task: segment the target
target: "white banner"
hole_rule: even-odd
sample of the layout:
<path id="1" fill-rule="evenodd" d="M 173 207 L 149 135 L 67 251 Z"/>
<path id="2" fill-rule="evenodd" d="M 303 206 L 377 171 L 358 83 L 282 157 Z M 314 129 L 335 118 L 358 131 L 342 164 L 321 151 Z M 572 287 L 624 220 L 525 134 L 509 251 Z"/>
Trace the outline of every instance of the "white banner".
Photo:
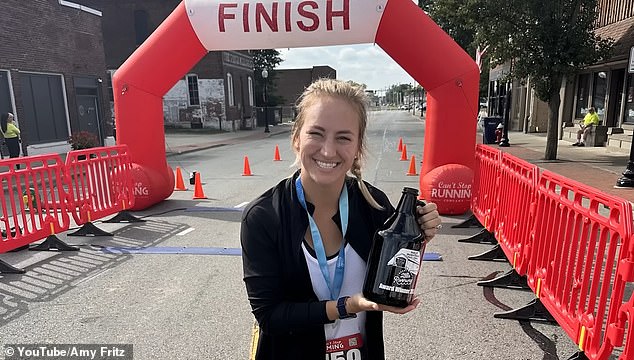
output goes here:
<path id="1" fill-rule="evenodd" d="M 630 51 L 630 56 L 629 61 L 628 72 L 631 73 L 629 74 L 634 73 L 634 46 L 633 46 Z"/>
<path id="2" fill-rule="evenodd" d="M 281 2 L 267 0 L 261 1 L 198 0 L 184 0 L 190 22 L 202 45 L 210 51 L 216 50 L 266 49 L 370 43 L 374 42 L 380 20 L 388 0 L 311 0 L 307 1 L 293 0 Z"/>

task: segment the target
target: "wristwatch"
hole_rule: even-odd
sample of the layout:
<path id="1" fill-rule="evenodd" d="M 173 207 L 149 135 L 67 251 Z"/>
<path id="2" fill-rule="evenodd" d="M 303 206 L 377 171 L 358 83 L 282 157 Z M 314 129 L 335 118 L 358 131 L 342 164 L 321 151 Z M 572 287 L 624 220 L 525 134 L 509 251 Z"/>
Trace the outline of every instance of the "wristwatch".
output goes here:
<path id="1" fill-rule="evenodd" d="M 339 316 L 339 319 L 356 318 L 358 314 L 351 313 L 353 314 L 349 314 L 345 307 L 347 299 L 348 301 L 349 296 L 343 296 L 345 297 L 340 297 L 337 302 L 337 308 Z"/>

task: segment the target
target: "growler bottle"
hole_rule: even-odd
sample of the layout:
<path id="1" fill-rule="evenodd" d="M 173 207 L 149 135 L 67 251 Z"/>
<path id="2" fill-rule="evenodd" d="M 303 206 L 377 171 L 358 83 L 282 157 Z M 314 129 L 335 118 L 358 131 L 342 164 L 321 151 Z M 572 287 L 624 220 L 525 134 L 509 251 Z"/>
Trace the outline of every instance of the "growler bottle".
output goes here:
<path id="1" fill-rule="evenodd" d="M 363 293 L 366 298 L 380 304 L 403 308 L 409 305 L 412 301 L 424 249 L 424 236 L 417 221 L 416 211 L 418 191 L 417 189 L 405 187 L 395 212 L 374 235 L 372 248 L 368 259 L 366 275 L 363 288 Z"/>

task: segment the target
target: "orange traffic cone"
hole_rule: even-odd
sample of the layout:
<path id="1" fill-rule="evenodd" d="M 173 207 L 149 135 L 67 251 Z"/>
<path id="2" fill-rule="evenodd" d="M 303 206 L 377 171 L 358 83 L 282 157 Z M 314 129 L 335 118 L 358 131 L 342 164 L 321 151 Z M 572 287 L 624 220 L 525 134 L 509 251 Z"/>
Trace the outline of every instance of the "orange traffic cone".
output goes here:
<path id="1" fill-rule="evenodd" d="M 188 189 L 185 187 L 181 171 L 180 167 L 176 167 L 176 183 L 175 190 L 178 191 L 184 191 Z"/>
<path id="2" fill-rule="evenodd" d="M 415 157 L 416 156 L 412 155 L 409 167 L 409 169 L 406 175 L 409 176 L 414 176 L 418 175 L 416 171 L 415 158 Z"/>
<path id="3" fill-rule="evenodd" d="M 252 176 L 249 163 L 248 156 L 245 156 L 244 159 L 244 168 L 242 176 Z"/>
<path id="4" fill-rule="evenodd" d="M 402 136 L 400 139 L 399 137 L 399 141 L 397 151 L 402 152 L 403 150 L 403 143 Z"/>
<path id="5" fill-rule="evenodd" d="M 275 150 L 274 157 L 274 161 L 281 161 L 279 149 L 278 145 L 276 145 Z"/>
<path id="6" fill-rule="evenodd" d="M 406 161 L 408 160 L 407 151 L 406 145 L 404 144 L 403 146 L 400 160 L 402 161 Z"/>
<path id="7" fill-rule="evenodd" d="M 194 192 L 193 199 L 207 199 L 202 188 L 202 186 L 199 172 L 196 172 L 195 177 L 195 187 Z"/>

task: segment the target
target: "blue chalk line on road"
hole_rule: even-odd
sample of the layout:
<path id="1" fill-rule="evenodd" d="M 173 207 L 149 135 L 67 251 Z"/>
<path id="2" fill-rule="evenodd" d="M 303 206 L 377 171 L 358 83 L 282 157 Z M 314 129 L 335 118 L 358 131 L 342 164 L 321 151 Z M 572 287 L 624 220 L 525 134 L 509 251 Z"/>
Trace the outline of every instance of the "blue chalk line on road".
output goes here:
<path id="1" fill-rule="evenodd" d="M 188 255 L 228 255 L 241 256 L 241 248 L 208 247 L 104 247 L 100 251 L 111 254 L 165 254 Z M 438 253 L 432 252 L 424 253 L 423 261 L 442 261 L 442 256 Z"/>
<path id="2" fill-rule="evenodd" d="M 188 208 L 184 211 L 186 212 L 242 212 L 244 208 L 224 207 L 212 207 L 196 206 L 198 207 Z"/>

